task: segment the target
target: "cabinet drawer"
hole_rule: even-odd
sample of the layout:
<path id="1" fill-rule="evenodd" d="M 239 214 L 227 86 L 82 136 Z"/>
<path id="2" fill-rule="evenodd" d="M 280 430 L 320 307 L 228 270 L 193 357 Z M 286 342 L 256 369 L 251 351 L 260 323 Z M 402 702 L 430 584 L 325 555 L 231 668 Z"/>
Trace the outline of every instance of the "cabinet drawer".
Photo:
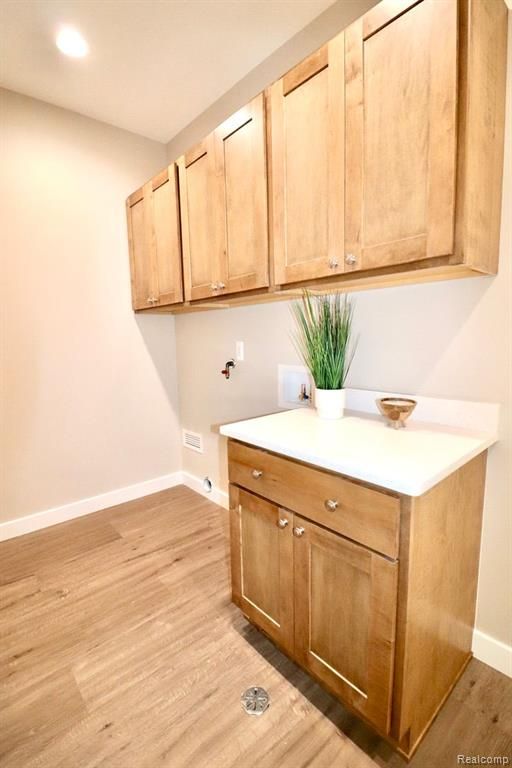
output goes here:
<path id="1" fill-rule="evenodd" d="M 398 497 L 357 484 L 344 478 L 256 448 L 230 440 L 228 449 L 230 482 L 250 490 L 282 506 L 297 512 L 320 524 L 391 558 L 398 558 L 398 539 L 400 502 Z"/>

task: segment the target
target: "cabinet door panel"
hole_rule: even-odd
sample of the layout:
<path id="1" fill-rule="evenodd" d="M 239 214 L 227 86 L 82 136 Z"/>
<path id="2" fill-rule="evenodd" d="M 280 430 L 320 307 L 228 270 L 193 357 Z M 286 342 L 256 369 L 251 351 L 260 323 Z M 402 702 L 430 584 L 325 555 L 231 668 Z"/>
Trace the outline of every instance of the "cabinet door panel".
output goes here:
<path id="1" fill-rule="evenodd" d="M 311 643 L 310 652 L 320 659 L 325 660 L 334 670 L 340 670 L 345 678 L 361 691 L 366 692 L 368 688 L 368 670 L 367 666 L 368 648 L 366 640 L 368 636 L 371 582 L 368 558 L 347 557 L 348 552 L 341 557 L 337 548 L 330 549 L 324 542 L 324 546 L 315 546 L 310 566 L 311 590 Z M 337 621 L 333 623 L 333 617 L 337 617 Z"/>
<path id="2" fill-rule="evenodd" d="M 176 168 L 173 163 L 162 177 L 153 182 L 152 201 L 152 214 L 154 238 L 156 270 L 158 281 L 158 305 L 166 305 L 181 302 L 183 298 L 181 259 L 181 250 Z"/>
<path id="3" fill-rule="evenodd" d="M 286 96 L 286 136 L 285 155 L 286 177 L 286 222 L 285 235 L 287 247 L 287 265 L 292 266 L 317 259 L 319 253 L 328 253 L 328 233 L 327 228 L 328 162 L 326 137 L 328 130 L 328 70 L 324 69 Z M 305 121 L 304 117 L 309 114 L 312 118 Z"/>
<path id="4" fill-rule="evenodd" d="M 264 95 L 260 94 L 253 101 L 222 124 L 215 132 L 216 146 L 223 169 L 225 196 L 225 241 L 222 253 L 223 257 L 222 281 L 225 285 L 224 294 L 268 286 L 268 233 L 265 112 Z"/>
<path id="5" fill-rule="evenodd" d="M 273 232 L 275 283 L 282 284 L 327 276 L 343 271 L 344 160 L 344 38 L 343 32 L 302 63 L 270 88 L 271 103 Z"/>
<path id="6" fill-rule="evenodd" d="M 151 181 L 142 188 L 131 195 L 126 204 L 130 258 L 132 297 L 132 304 L 134 309 L 143 309 L 153 306 L 157 298 L 157 287 L 155 277 L 153 250 L 153 238 L 151 216 Z"/>
<path id="7" fill-rule="evenodd" d="M 188 301 L 216 295 L 212 286 L 218 280 L 219 262 L 220 233 L 222 225 L 223 197 L 219 192 L 220 183 L 216 172 L 213 134 L 178 161 L 180 185 L 180 195 L 182 230 L 185 297 Z"/>
<path id="8" fill-rule="evenodd" d="M 233 600 L 254 623 L 259 626 L 284 649 L 291 653 L 293 649 L 293 569 L 292 514 L 265 500 L 232 486 L 230 486 L 232 578 Z M 279 521 L 284 519 L 289 521 L 286 527 L 279 527 Z"/>
<path id="9" fill-rule="evenodd" d="M 385 732 L 389 731 L 390 721 L 397 593 L 397 563 L 389 560 L 348 540 L 295 515 L 293 524 L 304 529 L 303 535 L 294 539 L 295 585 L 295 656 L 300 663 L 328 686 L 333 692 Z"/>
<path id="10" fill-rule="evenodd" d="M 368 269 L 451 254 L 453 250 L 455 191 L 457 54 L 457 0 L 423 0 L 396 17 L 392 17 L 407 4 L 402 2 L 396 7 L 389 3 L 382 3 L 348 28 L 345 33 L 346 64 L 346 252 L 354 257 L 345 269 Z"/>

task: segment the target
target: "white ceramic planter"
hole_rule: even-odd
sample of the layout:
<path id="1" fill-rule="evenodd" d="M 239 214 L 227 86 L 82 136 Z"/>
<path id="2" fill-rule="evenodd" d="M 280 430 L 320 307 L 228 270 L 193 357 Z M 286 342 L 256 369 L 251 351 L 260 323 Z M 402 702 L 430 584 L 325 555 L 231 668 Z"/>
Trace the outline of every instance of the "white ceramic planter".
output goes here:
<path id="1" fill-rule="evenodd" d="M 345 389 L 333 390 L 315 389 L 315 405 L 319 418 L 326 419 L 338 419 L 343 417 L 345 404 Z"/>

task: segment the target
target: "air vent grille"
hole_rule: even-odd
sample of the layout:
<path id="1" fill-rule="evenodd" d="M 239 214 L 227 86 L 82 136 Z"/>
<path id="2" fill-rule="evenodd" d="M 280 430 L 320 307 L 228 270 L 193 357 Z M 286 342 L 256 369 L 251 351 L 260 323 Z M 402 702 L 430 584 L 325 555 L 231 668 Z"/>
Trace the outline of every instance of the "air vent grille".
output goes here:
<path id="1" fill-rule="evenodd" d="M 198 433 L 188 430 L 183 430 L 182 434 L 183 436 L 183 445 L 191 450 L 201 453 L 203 453 L 203 438 L 202 434 Z"/>

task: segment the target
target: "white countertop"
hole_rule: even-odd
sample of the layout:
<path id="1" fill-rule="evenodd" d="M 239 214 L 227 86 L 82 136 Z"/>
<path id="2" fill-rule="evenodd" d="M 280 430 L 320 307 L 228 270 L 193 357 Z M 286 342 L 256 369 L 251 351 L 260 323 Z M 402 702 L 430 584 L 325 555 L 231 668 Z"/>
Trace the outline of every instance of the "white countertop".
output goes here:
<path id="1" fill-rule="evenodd" d="M 405 429 L 393 429 L 380 417 L 360 413 L 346 414 L 344 418 L 331 421 L 319 419 L 314 408 L 302 408 L 224 425 L 219 429 L 222 435 L 406 495 L 419 496 L 497 441 L 495 432 L 487 433 L 433 423 L 415 421 L 412 416 Z"/>

